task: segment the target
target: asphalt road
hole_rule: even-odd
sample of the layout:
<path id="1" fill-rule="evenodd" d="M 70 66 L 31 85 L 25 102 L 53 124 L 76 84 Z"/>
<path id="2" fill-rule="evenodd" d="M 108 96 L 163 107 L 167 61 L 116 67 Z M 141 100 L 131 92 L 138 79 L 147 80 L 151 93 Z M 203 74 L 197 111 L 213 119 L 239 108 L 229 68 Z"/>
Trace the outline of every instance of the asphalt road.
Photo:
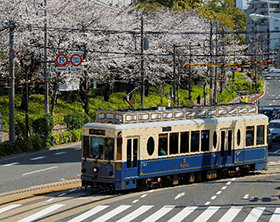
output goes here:
<path id="1" fill-rule="evenodd" d="M 80 143 L 69 145 L 62 148 L 58 148 L 36 152 L 28 154 L 21 154 L 17 155 L 7 158 L 0 159 L 0 193 L 11 191 L 19 189 L 31 187 L 37 185 L 73 179 L 80 178 L 81 152 Z"/>
<path id="2" fill-rule="evenodd" d="M 259 105 L 262 106 L 280 106 L 280 77 L 272 77 L 274 78 L 267 79 L 266 82 L 265 94 L 264 95 L 259 101 Z"/>

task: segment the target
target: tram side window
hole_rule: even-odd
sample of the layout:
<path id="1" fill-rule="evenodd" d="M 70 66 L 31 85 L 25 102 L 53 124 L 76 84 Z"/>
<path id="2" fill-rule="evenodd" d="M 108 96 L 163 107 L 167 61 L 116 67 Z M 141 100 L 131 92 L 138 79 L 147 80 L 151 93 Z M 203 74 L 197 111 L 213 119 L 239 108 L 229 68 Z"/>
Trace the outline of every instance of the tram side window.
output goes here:
<path id="1" fill-rule="evenodd" d="M 131 168 L 131 163 L 132 159 L 131 152 L 132 145 L 131 141 L 133 140 L 129 139 L 127 141 L 127 168 Z"/>
<path id="2" fill-rule="evenodd" d="M 105 138 L 105 159 L 108 160 L 113 160 L 114 158 L 114 139 L 110 138 Z"/>
<path id="3" fill-rule="evenodd" d="M 83 136 L 83 150 L 82 148 L 83 154 L 82 152 L 84 158 L 88 157 L 89 149 L 89 136 Z"/>
<path id="4" fill-rule="evenodd" d="M 189 132 L 181 132 L 180 149 L 180 153 L 188 153 L 189 151 Z"/>
<path id="5" fill-rule="evenodd" d="M 202 131 L 201 132 L 201 151 L 209 151 L 209 130 L 204 130 Z"/>
<path id="6" fill-rule="evenodd" d="M 192 131 L 191 134 L 191 152 L 199 152 L 199 131 Z"/>
<path id="7" fill-rule="evenodd" d="M 253 146 L 254 144 L 254 126 L 247 126 L 246 129 L 246 146 Z"/>
<path id="8" fill-rule="evenodd" d="M 261 126 L 257 126 L 257 137 L 256 144 L 259 145 L 263 145 L 264 143 L 264 128 L 265 130 L 264 125 L 259 125 Z"/>
<path id="9" fill-rule="evenodd" d="M 133 140 L 133 167 L 137 167 L 138 161 L 138 139 L 136 138 L 134 139 Z"/>
<path id="10" fill-rule="evenodd" d="M 225 147 L 225 131 L 221 131 L 221 156 L 224 157 Z"/>
<path id="11" fill-rule="evenodd" d="M 117 138 L 117 160 L 121 160 L 122 158 L 122 138 Z"/>
<path id="12" fill-rule="evenodd" d="M 231 156 L 232 146 L 232 130 L 228 130 L 228 156 Z"/>
<path id="13" fill-rule="evenodd" d="M 96 159 L 103 159 L 103 138 L 92 137 L 91 144 L 91 150 L 90 157 Z"/>
<path id="14" fill-rule="evenodd" d="M 178 133 L 171 133 L 170 136 L 169 146 L 170 148 L 170 154 L 178 154 Z"/>
<path id="15" fill-rule="evenodd" d="M 159 134 L 159 138 L 158 145 L 159 145 L 158 150 L 158 155 L 160 156 L 167 155 L 168 138 L 168 134 Z"/>

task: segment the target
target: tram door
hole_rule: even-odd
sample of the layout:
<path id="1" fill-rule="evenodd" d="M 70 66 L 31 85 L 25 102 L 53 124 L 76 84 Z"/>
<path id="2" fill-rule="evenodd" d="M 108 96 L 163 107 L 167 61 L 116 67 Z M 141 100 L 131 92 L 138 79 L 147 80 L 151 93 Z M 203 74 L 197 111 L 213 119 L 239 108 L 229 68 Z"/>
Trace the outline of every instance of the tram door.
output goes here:
<path id="1" fill-rule="evenodd" d="M 127 156 L 126 154 L 127 160 L 126 165 L 127 171 L 126 169 L 127 175 L 125 176 L 134 176 L 138 175 L 138 160 L 139 146 L 139 142 L 138 138 L 131 138 L 127 139 Z"/>
<path id="2" fill-rule="evenodd" d="M 221 164 L 223 165 L 232 164 L 234 160 L 233 159 L 232 155 L 233 137 L 233 131 L 230 129 L 225 129 L 221 131 Z"/>

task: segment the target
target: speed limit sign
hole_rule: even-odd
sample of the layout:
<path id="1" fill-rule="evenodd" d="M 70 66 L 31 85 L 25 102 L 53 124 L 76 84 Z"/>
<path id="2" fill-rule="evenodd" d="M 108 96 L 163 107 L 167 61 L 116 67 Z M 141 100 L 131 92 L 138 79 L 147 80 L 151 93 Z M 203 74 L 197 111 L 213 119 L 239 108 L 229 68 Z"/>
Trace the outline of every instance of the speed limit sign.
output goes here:
<path id="1" fill-rule="evenodd" d="M 73 54 L 70 59 L 70 61 L 72 65 L 72 66 L 76 67 L 81 65 L 82 61 L 82 57 L 78 54 Z"/>

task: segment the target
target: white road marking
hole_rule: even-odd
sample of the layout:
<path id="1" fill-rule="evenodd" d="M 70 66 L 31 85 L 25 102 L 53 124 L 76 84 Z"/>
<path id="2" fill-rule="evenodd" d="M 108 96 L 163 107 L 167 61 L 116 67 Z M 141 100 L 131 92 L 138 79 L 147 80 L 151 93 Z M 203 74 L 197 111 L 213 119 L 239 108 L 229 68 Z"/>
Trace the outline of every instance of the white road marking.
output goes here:
<path id="1" fill-rule="evenodd" d="M 233 181 L 234 181 L 237 179 L 235 178 L 230 179 Z"/>
<path id="2" fill-rule="evenodd" d="M 232 182 L 227 182 L 226 185 L 230 185 L 231 183 Z"/>
<path id="3" fill-rule="evenodd" d="M 4 166 L 11 166 L 20 164 L 20 162 L 14 162 L 12 163 L 11 163 L 3 165 Z"/>
<path id="4" fill-rule="evenodd" d="M 147 196 L 147 195 L 148 194 L 144 194 L 139 197 L 143 198 Z"/>
<path id="5" fill-rule="evenodd" d="M 262 213 L 265 209 L 265 207 L 256 207 L 254 208 L 253 208 L 249 215 L 248 215 L 244 221 L 245 222 L 252 222 L 257 221 L 259 217 L 260 217 Z"/>
<path id="6" fill-rule="evenodd" d="M 46 202 L 50 202 L 55 199 L 53 198 L 51 198 L 46 201 Z"/>
<path id="7" fill-rule="evenodd" d="M 220 222 L 231 222 L 237 215 L 241 210 L 242 208 L 242 206 L 232 206 L 223 216 L 219 221 Z"/>
<path id="8" fill-rule="evenodd" d="M 42 156 L 38 157 L 32 158 L 29 160 L 35 161 L 33 160 L 38 160 L 46 158 L 46 156 Z"/>
<path id="9" fill-rule="evenodd" d="M 52 166 L 54 167 L 45 168 L 43 169 L 30 172 L 28 172 L 21 175 L 24 176 L 37 173 L 45 171 L 54 169 L 60 167 L 58 166 Z"/>
<path id="10" fill-rule="evenodd" d="M 275 101 L 277 100 L 273 100 L 273 104 Z"/>
<path id="11" fill-rule="evenodd" d="M 226 186 L 224 186 L 223 185 L 222 190 L 224 190 L 228 187 Z"/>
<path id="12" fill-rule="evenodd" d="M 222 193 L 222 191 L 219 191 L 215 194 L 218 195 Z"/>
<path id="13" fill-rule="evenodd" d="M 158 219 L 162 217 L 170 211 L 176 207 L 177 206 L 171 205 L 167 205 L 163 207 L 157 211 L 153 214 L 149 216 L 149 217 L 142 221 L 143 222 L 154 222 L 158 220 Z"/>
<path id="14" fill-rule="evenodd" d="M 7 207 L 0 208 L 0 214 L 15 208 L 21 206 L 21 204 L 12 204 L 14 205 L 5 206 Z"/>
<path id="15" fill-rule="evenodd" d="M 50 213 L 51 212 L 56 210 L 64 206 L 64 204 L 55 204 L 45 209 L 40 211 L 40 212 L 34 214 L 19 221 L 17 222 L 28 222 L 35 221 L 40 218 Z"/>
<path id="16" fill-rule="evenodd" d="M 272 215 L 272 217 L 271 217 L 269 222 L 279 222 L 280 220 L 280 208 L 276 208 L 276 209 Z"/>
<path id="17" fill-rule="evenodd" d="M 156 190 L 149 190 L 151 191 L 147 191 L 150 192 L 154 192 Z"/>
<path id="18" fill-rule="evenodd" d="M 185 195 L 184 191 L 183 193 L 178 194 L 175 198 L 174 200 L 176 200 Z"/>
<path id="19" fill-rule="evenodd" d="M 195 219 L 194 222 L 196 222 L 207 221 L 219 208 L 220 210 L 220 207 L 214 206 L 210 206 L 201 214 L 200 215 L 200 216 Z"/>
<path id="20" fill-rule="evenodd" d="M 103 210 L 108 207 L 110 206 L 103 205 L 99 205 L 101 206 L 97 206 L 86 212 L 74 218 L 67 222 L 80 222 L 86 219 L 91 216 L 92 216 L 97 213 Z"/>
<path id="21" fill-rule="evenodd" d="M 65 152 L 59 152 L 55 153 L 55 155 L 59 155 L 67 153 Z"/>
<path id="22" fill-rule="evenodd" d="M 212 202 L 209 201 L 204 204 L 204 205 L 208 205 Z"/>
<path id="23" fill-rule="evenodd" d="M 249 198 L 249 194 L 247 194 L 242 198 L 244 199 L 248 199 Z"/>
<path id="24" fill-rule="evenodd" d="M 197 207 L 198 206 L 188 206 L 190 207 L 186 207 L 177 214 L 172 218 L 167 222 L 179 222 L 181 221 L 194 211 Z"/>
<path id="25" fill-rule="evenodd" d="M 120 213 L 127 209 L 131 207 L 130 205 L 122 205 L 118 207 L 109 212 L 98 218 L 91 222 L 103 222 L 108 220 Z"/>
<path id="26" fill-rule="evenodd" d="M 132 203 L 136 203 L 140 200 L 139 199 L 135 199 L 137 200 L 132 201 Z"/>
<path id="27" fill-rule="evenodd" d="M 213 196 L 212 195 L 211 200 L 215 200 L 217 197 L 218 196 Z"/>
<path id="28" fill-rule="evenodd" d="M 147 211 L 154 206 L 150 205 L 144 205 L 142 206 L 136 210 L 132 212 L 126 216 L 116 222 L 128 222 L 136 218 Z"/>
<path id="29" fill-rule="evenodd" d="M 269 104 L 269 106 L 272 106 L 272 104 Z"/>

